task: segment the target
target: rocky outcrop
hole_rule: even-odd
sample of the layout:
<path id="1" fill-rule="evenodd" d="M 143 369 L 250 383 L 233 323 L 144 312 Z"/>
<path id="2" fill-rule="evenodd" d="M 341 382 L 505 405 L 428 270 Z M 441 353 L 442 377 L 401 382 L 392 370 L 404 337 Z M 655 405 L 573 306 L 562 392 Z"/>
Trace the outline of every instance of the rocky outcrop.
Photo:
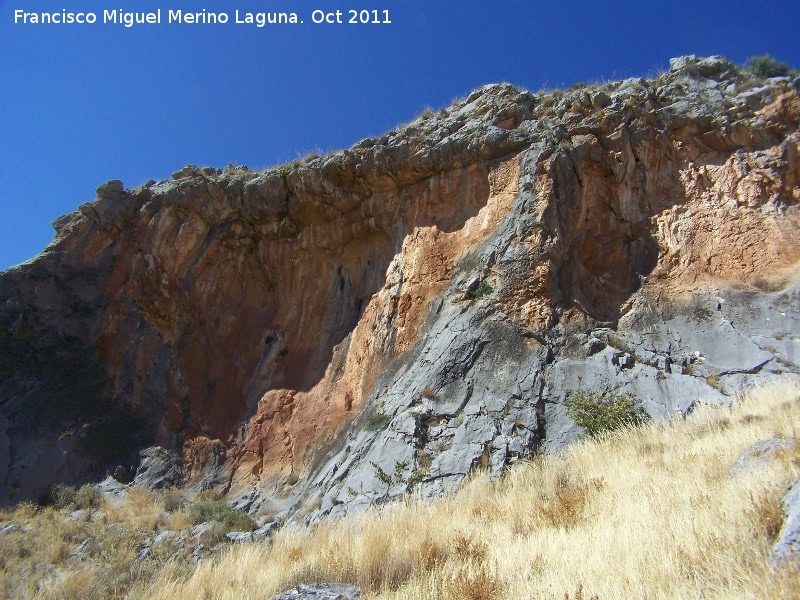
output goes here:
<path id="1" fill-rule="evenodd" d="M 323 600 L 355 600 L 361 597 L 361 593 L 360 589 L 354 586 L 339 584 L 315 584 L 311 585 L 300 585 L 293 588 L 273 597 L 272 600 L 312 600 L 316 599 Z"/>
<path id="2" fill-rule="evenodd" d="M 507 464 L 541 449 L 559 449 L 578 434 L 563 404 L 575 389 L 602 388 L 633 392 L 655 417 L 686 414 L 697 400 L 723 404 L 744 385 L 800 371 L 800 320 L 797 279 L 800 184 L 798 82 L 785 78 L 757 81 L 720 58 L 684 57 L 656 80 L 635 79 L 544 95 L 520 91 L 508 85 L 485 86 L 452 106 L 341 153 L 260 173 L 187 167 L 168 180 L 130 191 L 114 181 L 98 189 L 98 199 L 56 222 L 57 238 L 37 259 L 5 272 L 0 279 L 0 461 L 0 493 L 4 501 L 41 494 L 55 479 L 76 480 L 132 462 L 141 447 L 154 443 L 182 454 L 190 490 L 215 488 L 245 509 L 306 521 L 348 514 L 408 490 L 430 495 L 453 489 L 472 468 L 485 467 L 497 475 Z"/>

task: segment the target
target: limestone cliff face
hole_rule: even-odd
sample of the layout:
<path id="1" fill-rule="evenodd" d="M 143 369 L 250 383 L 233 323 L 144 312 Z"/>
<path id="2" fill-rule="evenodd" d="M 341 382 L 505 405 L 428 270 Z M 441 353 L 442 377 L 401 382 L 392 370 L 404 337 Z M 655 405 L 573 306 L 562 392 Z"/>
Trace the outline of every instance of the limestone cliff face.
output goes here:
<path id="1" fill-rule="evenodd" d="M 393 132 L 308 164 L 256 173 L 243 169 L 185 169 L 170 180 L 127 191 L 114 181 L 98 189 L 98 199 L 56 222 L 57 238 L 38 258 L 0 275 L 0 495 L 4 501 L 40 495 L 56 480 L 77 481 L 135 461 L 137 449 L 155 443 L 183 454 L 192 488 L 217 487 L 245 508 L 314 519 L 345 514 L 413 486 L 431 495 L 452 488 L 475 466 L 499 473 L 504 465 L 539 448 L 557 448 L 576 435 L 562 404 L 572 390 L 597 386 L 635 392 L 656 417 L 687 410 L 696 399 L 722 403 L 744 385 L 779 374 L 800 372 L 800 321 L 797 281 L 800 186 L 798 81 L 753 81 L 722 59 L 683 58 L 657 80 L 632 80 L 541 96 L 502 85 L 482 87 L 465 100 Z M 409 481 L 386 490 L 373 463 L 390 472 L 405 463 Z"/>

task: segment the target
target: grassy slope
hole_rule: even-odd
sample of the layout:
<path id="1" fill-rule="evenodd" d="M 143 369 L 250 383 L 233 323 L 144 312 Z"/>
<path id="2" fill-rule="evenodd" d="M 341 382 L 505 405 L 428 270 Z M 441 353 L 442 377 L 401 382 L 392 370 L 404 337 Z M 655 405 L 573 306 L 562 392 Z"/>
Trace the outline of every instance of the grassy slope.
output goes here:
<path id="1" fill-rule="evenodd" d="M 12 511 L 0 511 L 0 527 L 11 525 L 13 529 L 0 535 L 0 599 L 65 599 L 96 600 L 125 597 L 130 589 L 148 590 L 165 569 L 190 575 L 193 565 L 188 550 L 177 551 L 165 545 L 154 550 L 146 561 L 138 560 L 139 553 L 147 537 L 159 529 L 184 529 L 193 525 L 190 515 L 182 510 L 166 513 L 169 497 L 142 490 L 133 490 L 126 501 L 108 500 L 89 506 L 79 518 L 67 520 L 65 516 L 78 507 L 72 504 L 59 510 L 52 506 L 41 507 L 25 502 Z"/>
<path id="2" fill-rule="evenodd" d="M 800 415 L 800 386 L 787 384 L 762 389 L 727 409 L 702 409 L 689 420 L 647 426 L 574 445 L 562 456 L 547 456 L 516 466 L 496 485 L 482 475 L 473 478 L 456 496 L 428 503 L 410 499 L 354 520 L 321 527 L 311 534 L 281 531 L 272 545 L 236 546 L 214 562 L 203 564 L 188 579 L 164 576 L 152 592 L 152 598 L 262 599 L 298 583 L 339 580 L 363 586 L 369 598 L 450 598 L 457 599 L 524 598 L 800 598 L 800 579 L 797 572 L 772 571 L 767 560 L 782 520 L 780 501 L 788 485 L 800 475 L 800 444 L 796 443 Z M 737 456 L 756 441 L 778 436 L 794 440 L 794 449 L 764 461 L 758 469 L 731 475 Z"/>
<path id="3" fill-rule="evenodd" d="M 788 384 L 762 389 L 727 409 L 702 409 L 690 420 L 647 426 L 576 444 L 561 456 L 546 456 L 514 466 L 498 484 L 483 475 L 476 475 L 454 496 L 427 503 L 411 498 L 353 520 L 320 526 L 313 533 L 281 531 L 271 544 L 237 545 L 193 569 L 188 552 L 160 547 L 144 561 L 137 556 L 147 532 L 188 527 L 193 521 L 187 512 L 164 513 L 169 498 L 135 490 L 125 504 L 104 502 L 79 521 L 65 522 L 65 511 L 28 505 L 0 515 L 0 527 L 12 520 L 24 528 L 0 535 L 0 597 L 17 598 L 265 599 L 300 582 L 339 581 L 361 585 L 367 598 L 398 599 L 583 598 L 800 598 L 800 573 L 771 570 L 767 560 L 782 520 L 780 501 L 788 485 L 800 476 L 800 386 Z M 730 474 L 739 454 L 756 441 L 778 436 L 795 441 L 794 448 L 764 461 L 758 469 Z M 78 545 L 91 538 L 81 549 L 87 560 L 77 559 Z"/>

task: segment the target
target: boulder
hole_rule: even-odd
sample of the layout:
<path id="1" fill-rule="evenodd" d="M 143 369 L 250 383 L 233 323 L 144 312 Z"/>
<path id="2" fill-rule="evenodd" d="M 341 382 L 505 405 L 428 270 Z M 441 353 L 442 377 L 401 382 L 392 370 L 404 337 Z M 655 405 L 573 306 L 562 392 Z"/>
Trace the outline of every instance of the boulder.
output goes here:
<path id="1" fill-rule="evenodd" d="M 320 583 L 309 585 L 299 585 L 273 597 L 269 600 L 355 600 L 362 597 L 360 588 L 350 585 L 331 583 Z"/>
<path id="2" fill-rule="evenodd" d="M 111 180 L 95 189 L 98 199 L 118 200 L 122 197 L 124 189 L 123 182 L 119 180 Z"/>
<path id="3" fill-rule="evenodd" d="M 183 462 L 179 455 L 160 446 L 155 446 L 140 451 L 140 462 L 133 480 L 133 484 L 152 490 L 181 486 L 184 481 L 184 475 Z"/>
<path id="4" fill-rule="evenodd" d="M 790 450 L 794 446 L 795 442 L 782 438 L 771 438 L 773 439 L 761 440 L 755 443 L 742 452 L 737 458 L 735 465 L 731 469 L 731 474 L 737 474 L 746 472 L 757 468 L 765 462 L 775 457 L 778 452 Z"/>

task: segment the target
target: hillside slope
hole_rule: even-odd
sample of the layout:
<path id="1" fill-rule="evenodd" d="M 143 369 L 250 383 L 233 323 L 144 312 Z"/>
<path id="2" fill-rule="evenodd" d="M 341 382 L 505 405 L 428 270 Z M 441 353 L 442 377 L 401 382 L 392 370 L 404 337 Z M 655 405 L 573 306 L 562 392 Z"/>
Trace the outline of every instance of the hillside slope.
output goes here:
<path id="1" fill-rule="evenodd" d="M 510 467 L 499 481 L 491 481 L 486 471 L 471 474 L 456 494 L 433 500 L 412 496 L 382 505 L 352 519 L 324 523 L 310 531 L 288 525 L 263 540 L 221 544 L 220 521 L 196 523 L 224 503 L 204 498 L 182 506 L 175 490 L 155 493 L 135 487 L 104 495 L 91 486 L 84 486 L 71 501 L 62 496 L 62 505 L 43 507 L 24 502 L 13 511 L 0 510 L 0 593 L 4 598 L 45 600 L 65 598 L 207 600 L 347 598 L 474 600 L 529 598 L 548 600 L 671 598 L 745 599 L 800 598 L 800 518 L 800 443 L 800 383 L 786 380 L 739 396 L 731 406 L 702 407 L 687 418 L 656 422 L 576 443 L 559 453 L 543 454 Z M 315 582 L 338 582 L 327 595 L 296 593 Z"/>
<path id="2" fill-rule="evenodd" d="M 201 563 L 190 576 L 166 572 L 145 598 L 233 600 L 244 597 L 268 597 L 297 585 L 318 581 L 337 581 L 359 586 L 365 599 L 400 600 L 492 600 L 500 598 L 531 598 L 550 600 L 714 598 L 723 599 L 797 598 L 800 593 L 799 563 L 775 560 L 776 539 L 784 536 L 782 503 L 787 489 L 800 475 L 800 447 L 796 436 L 800 422 L 800 401 L 797 382 L 784 382 L 761 388 L 727 407 L 703 407 L 689 419 L 655 423 L 571 445 L 565 452 L 542 455 L 511 467 L 499 482 L 492 482 L 485 472 L 470 477 L 455 495 L 433 500 L 410 498 L 307 532 L 285 528 L 268 544 L 248 544 L 231 547 L 218 560 Z"/>
<path id="3" fill-rule="evenodd" d="M 39 497 L 56 481 L 80 482 L 135 463 L 137 450 L 154 443 L 176 452 L 191 490 L 215 488 L 250 511 L 311 520 L 353 512 L 413 487 L 430 496 L 454 488 L 476 466 L 497 475 L 504 466 L 539 449 L 559 449 L 578 433 L 563 406 L 572 390 L 602 388 L 633 392 L 655 417 L 689 411 L 697 399 L 726 404 L 732 392 L 775 375 L 800 372 L 797 268 L 800 185 L 798 81 L 785 78 L 757 81 L 721 58 L 683 58 L 655 80 L 633 79 L 564 92 L 533 94 L 505 85 L 486 86 L 456 104 L 344 152 L 263 172 L 188 167 L 167 180 L 128 191 L 117 181 L 98 187 L 98 199 L 56 222 L 57 237 L 38 258 L 0 274 L 0 498 L 4 502 Z M 404 480 L 388 488 L 379 477 L 381 469 Z"/>

